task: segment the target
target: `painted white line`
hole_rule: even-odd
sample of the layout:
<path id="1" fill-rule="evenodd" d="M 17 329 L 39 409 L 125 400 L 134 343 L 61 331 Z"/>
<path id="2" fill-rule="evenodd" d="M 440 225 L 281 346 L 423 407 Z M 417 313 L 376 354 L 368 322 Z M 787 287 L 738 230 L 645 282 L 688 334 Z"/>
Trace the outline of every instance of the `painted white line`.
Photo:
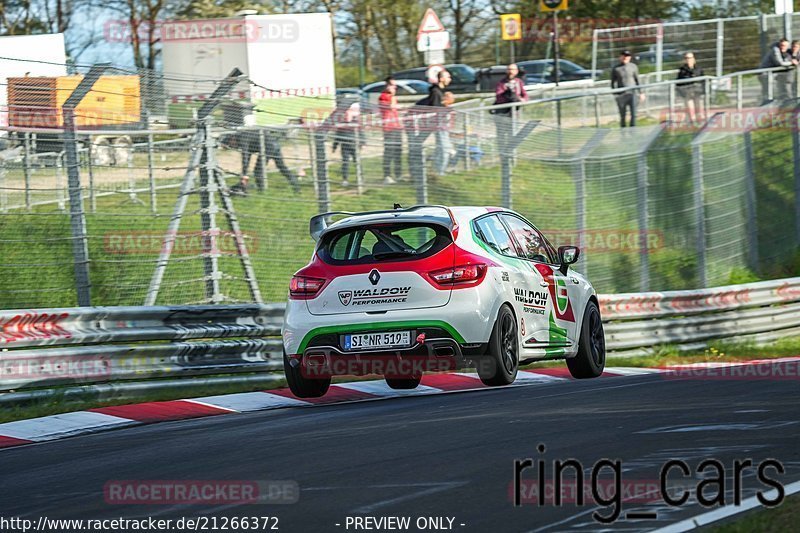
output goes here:
<path id="1" fill-rule="evenodd" d="M 653 531 L 652 533 L 680 533 L 711 524 L 712 523 L 761 506 L 756 495 L 745 500 L 738 506 L 727 506 L 711 511 L 705 512 L 690 518 Z M 788 496 L 800 491 L 800 481 L 796 481 L 784 487 L 785 495 Z M 763 494 L 763 497 L 769 500 L 774 500 L 778 494 L 777 490 L 773 489 Z"/>
<path id="2" fill-rule="evenodd" d="M 338 383 L 336 386 L 360 392 L 382 397 L 408 396 L 434 394 L 444 392 L 440 389 L 423 385 L 419 385 L 416 389 L 404 390 L 398 390 L 392 389 L 386 384 L 385 380 L 373 380 L 369 381 L 362 381 L 346 383 Z"/>
<path id="3" fill-rule="evenodd" d="M 552 382 L 565 382 L 570 380 L 567 378 L 538 373 L 534 370 L 524 370 L 518 372 L 516 379 L 513 384 L 528 384 Z"/>
<path id="4" fill-rule="evenodd" d="M 276 408 L 279 407 L 302 406 L 309 405 L 309 403 L 298 399 L 289 398 L 264 392 L 250 392 L 248 393 L 239 393 L 204 397 L 186 400 L 192 402 L 232 411 L 245 412 Z"/>
<path id="5" fill-rule="evenodd" d="M 67 413 L 11 422 L 0 424 L 0 435 L 21 439 L 36 441 L 51 440 L 69 436 L 97 431 L 108 428 L 139 424 L 137 421 L 105 414 L 87 411 L 79 411 L 77 412 Z"/>
<path id="6" fill-rule="evenodd" d="M 615 374 L 619 374 L 623 376 L 630 376 L 643 375 L 663 373 L 665 371 L 663 369 L 651 368 L 627 367 L 606 367 L 604 370 L 610 373 Z"/>

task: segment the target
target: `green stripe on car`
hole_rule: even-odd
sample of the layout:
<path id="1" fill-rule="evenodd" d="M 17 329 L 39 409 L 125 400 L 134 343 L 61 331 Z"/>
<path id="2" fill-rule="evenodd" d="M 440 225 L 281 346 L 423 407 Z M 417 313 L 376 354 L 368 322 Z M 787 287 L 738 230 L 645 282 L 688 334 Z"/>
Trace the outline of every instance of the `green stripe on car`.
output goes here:
<path id="1" fill-rule="evenodd" d="M 444 321 L 432 320 L 424 320 L 420 321 L 401 321 L 381 322 L 366 324 L 356 324 L 329 326 L 325 326 L 313 329 L 306 334 L 300 344 L 298 352 L 303 353 L 312 339 L 317 335 L 352 333 L 389 329 L 408 328 L 426 328 L 435 327 L 440 328 L 446 331 L 452 336 L 454 340 L 460 344 L 466 343 L 465 339 L 456 331 L 454 327 Z"/>

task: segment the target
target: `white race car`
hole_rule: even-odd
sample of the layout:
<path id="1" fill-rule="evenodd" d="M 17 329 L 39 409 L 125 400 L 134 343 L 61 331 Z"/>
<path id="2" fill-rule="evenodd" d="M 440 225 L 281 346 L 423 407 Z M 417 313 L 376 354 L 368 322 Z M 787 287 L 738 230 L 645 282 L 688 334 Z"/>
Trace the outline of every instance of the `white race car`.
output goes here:
<path id="1" fill-rule="evenodd" d="M 361 213 L 327 213 L 311 218 L 311 235 L 317 242 L 312 261 L 292 277 L 283 328 L 284 366 L 289 388 L 298 397 L 320 397 L 327 392 L 333 375 L 383 374 L 390 388 L 410 389 L 418 386 L 423 372 L 475 367 L 481 380 L 490 387 L 514 382 L 520 365 L 539 360 L 565 358 L 571 374 L 578 379 L 600 376 L 605 366 L 605 341 L 596 293 L 586 278 L 568 267 L 578 260 L 579 248 L 565 245 L 556 250 L 530 222 L 512 210 L 490 207 L 420 206 L 396 209 Z"/>

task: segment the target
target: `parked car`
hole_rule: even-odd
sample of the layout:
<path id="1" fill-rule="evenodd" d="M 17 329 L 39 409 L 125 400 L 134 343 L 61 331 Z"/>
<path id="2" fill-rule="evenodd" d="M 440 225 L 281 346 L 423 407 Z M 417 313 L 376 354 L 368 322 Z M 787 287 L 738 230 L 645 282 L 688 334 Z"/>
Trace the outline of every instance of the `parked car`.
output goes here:
<path id="1" fill-rule="evenodd" d="M 464 92 L 476 92 L 478 80 L 476 70 L 471 66 L 464 64 L 447 64 L 443 66 L 451 75 L 452 81 L 447 89 L 455 93 Z M 428 67 L 419 67 L 393 73 L 392 76 L 398 79 L 413 79 L 427 82 L 427 73 Z"/>
<path id="2" fill-rule="evenodd" d="M 417 96 L 421 99 L 428 94 L 430 88 L 430 84 L 424 81 L 420 81 L 415 79 L 396 79 L 397 93 L 397 97 L 408 96 Z M 380 93 L 385 89 L 385 81 L 379 81 L 367 85 L 363 87 L 362 91 L 370 103 L 377 103 Z"/>
<path id="3" fill-rule="evenodd" d="M 673 63 L 678 63 L 682 62 L 684 53 L 676 48 L 662 48 L 662 64 Z M 648 50 L 648 51 L 637 54 L 635 58 L 637 62 L 646 62 L 656 64 L 657 60 L 657 48 L 655 45 L 651 45 Z"/>
<path id="4" fill-rule="evenodd" d="M 311 262 L 292 277 L 282 330 L 284 369 L 290 390 L 298 397 L 320 397 L 328 391 L 332 375 L 382 373 L 389 387 L 396 389 L 415 389 L 425 371 L 463 368 L 474 364 L 481 380 L 490 387 L 514 383 L 520 364 L 563 357 L 574 378 L 593 378 L 601 375 L 605 365 L 605 341 L 596 292 L 586 277 L 569 267 L 579 259 L 579 248 L 570 245 L 555 249 L 538 229 L 515 211 L 493 207 L 398 206 L 394 209 L 359 213 L 324 213 L 311 218 L 309 231 L 316 244 Z"/>
<path id="5" fill-rule="evenodd" d="M 551 83 L 555 81 L 554 70 L 554 59 L 545 59 L 543 60 L 536 60 L 522 61 L 517 63 L 520 69 L 525 72 L 525 84 Z M 593 73 L 595 78 L 599 78 L 602 74 L 601 70 L 594 71 L 585 68 L 569 60 L 559 59 L 559 66 L 560 72 L 559 81 L 567 81 L 593 79 Z"/>

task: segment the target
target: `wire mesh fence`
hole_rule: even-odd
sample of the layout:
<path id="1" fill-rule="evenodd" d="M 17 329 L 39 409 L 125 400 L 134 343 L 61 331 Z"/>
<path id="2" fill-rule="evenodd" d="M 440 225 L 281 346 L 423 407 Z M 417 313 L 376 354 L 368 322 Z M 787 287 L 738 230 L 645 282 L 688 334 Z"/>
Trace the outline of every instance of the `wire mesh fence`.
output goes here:
<path id="1" fill-rule="evenodd" d="M 674 127 L 681 121 L 645 120 L 633 128 L 587 126 L 563 120 L 561 128 L 540 102 L 518 107 L 403 107 L 393 120 L 371 101 L 344 98 L 321 120 L 308 120 L 309 114 L 287 112 L 281 126 L 258 126 L 259 107 L 240 95 L 244 77 L 235 77 L 203 119 L 200 105 L 181 128 L 158 128 L 151 116 L 124 130 L 112 119 L 106 128 L 80 126 L 75 130 L 74 163 L 67 156 L 69 140 L 64 127 L 8 126 L 0 159 L 0 308 L 70 306 L 79 301 L 80 286 L 76 280 L 76 244 L 85 242 L 90 298 L 92 305 L 131 305 L 284 300 L 291 275 L 308 261 L 314 249 L 307 230 L 309 217 L 327 210 L 358 211 L 426 203 L 449 205 L 500 205 L 514 208 L 538 226 L 555 245 L 576 244 L 583 248 L 577 268 L 588 274 L 600 293 L 679 289 L 726 284 L 745 269 L 764 275 L 779 274 L 777 266 L 791 261 L 800 239 L 797 224 L 797 128 L 761 124 L 761 129 L 736 127 L 731 107 L 689 127 Z M 600 126 L 613 126 L 617 110 L 613 95 L 603 95 L 604 115 L 612 117 Z M 329 98 L 306 97 L 308 108 L 317 112 L 330 104 Z M 78 190 L 70 190 L 70 169 L 78 175 Z M 563 106 L 562 118 L 585 114 Z M 223 81 L 219 80 L 203 101 L 209 102 Z M 78 208 L 86 230 L 74 224 Z"/>
<path id="2" fill-rule="evenodd" d="M 592 60 L 593 68 L 606 71 L 615 66 L 622 51 L 629 50 L 636 57 L 643 71 L 660 71 L 678 67 L 682 63 L 683 52 L 693 51 L 699 65 L 706 69 L 707 74 L 719 76 L 723 74 L 753 69 L 757 68 L 771 45 L 781 38 L 795 39 L 800 37 L 800 13 L 786 13 L 779 15 L 767 15 L 688 21 L 664 22 L 596 29 L 593 35 Z"/>

